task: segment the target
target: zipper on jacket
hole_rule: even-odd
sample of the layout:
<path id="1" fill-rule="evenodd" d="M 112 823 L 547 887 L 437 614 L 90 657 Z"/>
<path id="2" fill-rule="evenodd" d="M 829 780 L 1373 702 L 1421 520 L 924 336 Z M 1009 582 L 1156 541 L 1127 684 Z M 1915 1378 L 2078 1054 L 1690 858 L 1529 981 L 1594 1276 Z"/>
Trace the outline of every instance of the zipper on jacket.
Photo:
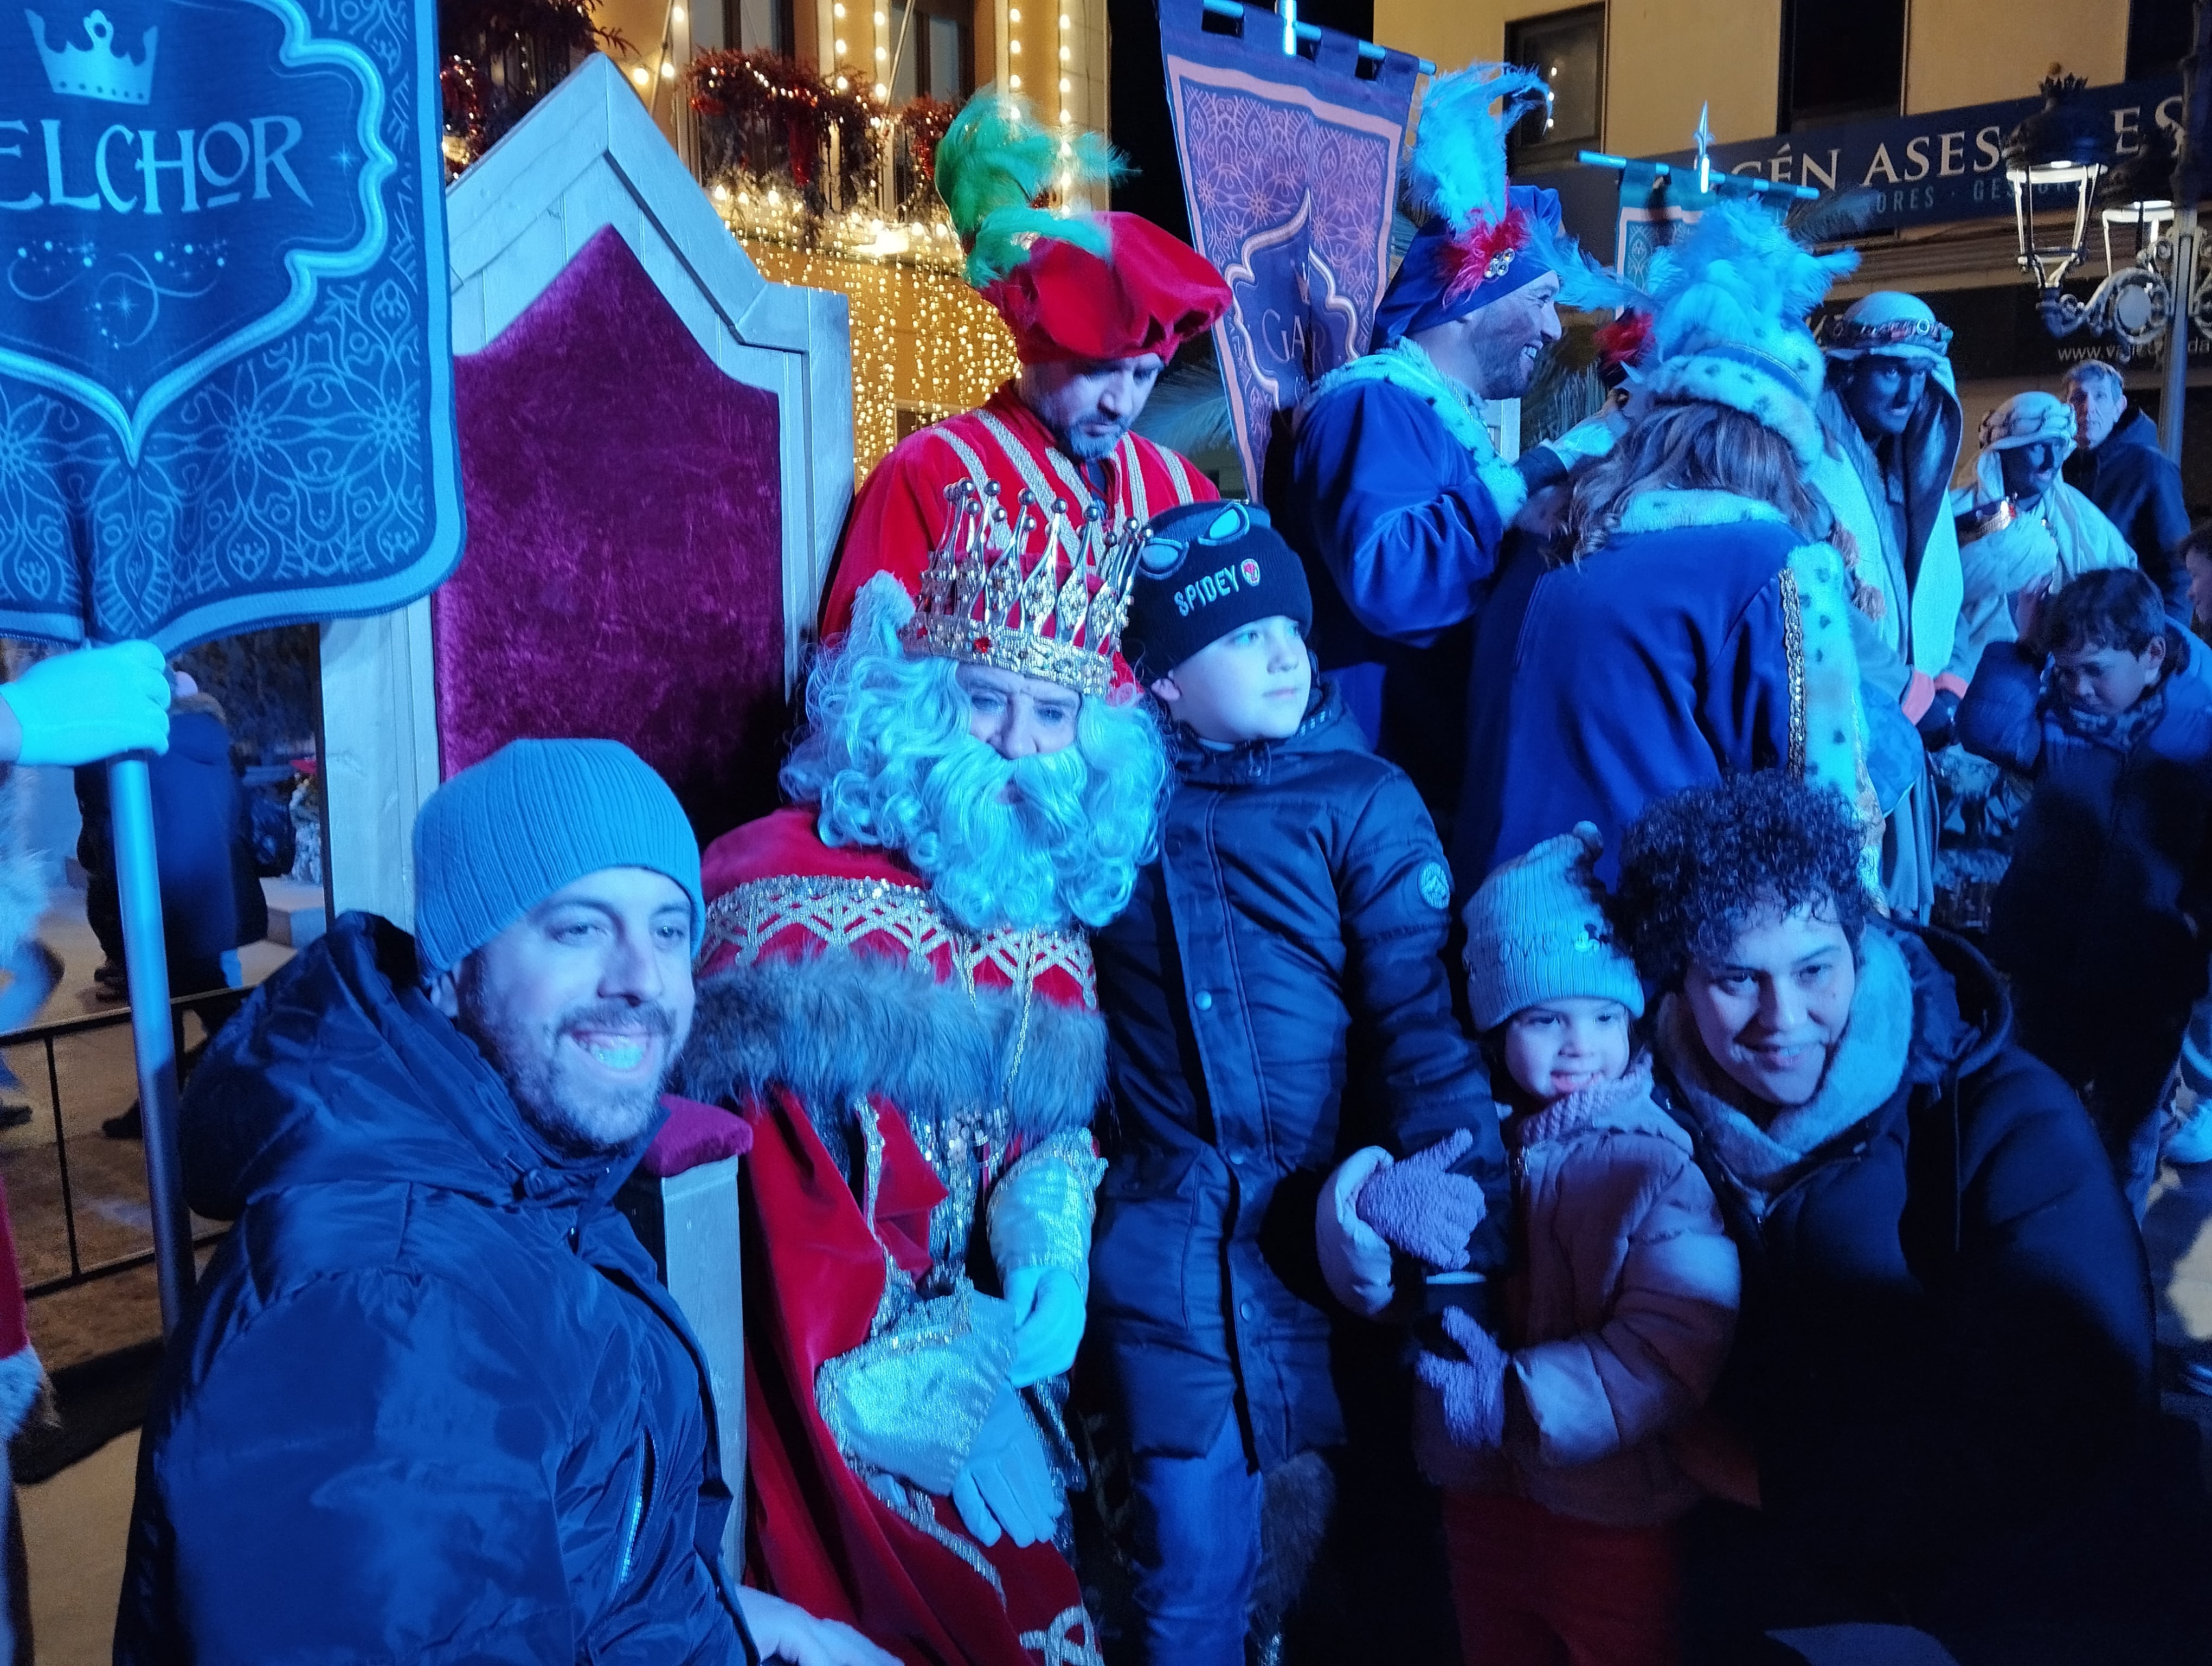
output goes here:
<path id="1" fill-rule="evenodd" d="M 642 1457 L 637 1489 L 628 1505 L 623 1532 L 623 1545 L 617 1572 L 615 1591 L 617 1595 L 629 1581 L 646 1517 L 651 1506 L 656 1478 L 656 1454 L 650 1432 L 642 1433 Z"/>

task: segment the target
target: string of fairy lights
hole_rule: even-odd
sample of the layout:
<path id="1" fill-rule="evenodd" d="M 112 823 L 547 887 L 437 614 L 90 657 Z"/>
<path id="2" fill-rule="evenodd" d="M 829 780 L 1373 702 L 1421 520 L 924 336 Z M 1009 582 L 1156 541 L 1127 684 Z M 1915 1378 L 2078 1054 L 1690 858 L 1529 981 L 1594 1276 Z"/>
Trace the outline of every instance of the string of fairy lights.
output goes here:
<path id="1" fill-rule="evenodd" d="M 849 205 L 826 213 L 786 184 L 726 178 L 710 191 L 716 209 L 766 278 L 846 294 L 850 304 L 856 481 L 913 428 L 981 403 L 1018 368 L 1011 337 L 994 310 L 963 281 L 958 240 L 941 212 L 909 222 L 889 220 L 889 196 L 875 206 Z M 1057 125 L 1062 163 L 1054 193 L 1064 205 L 1082 206 L 1072 165 L 1089 88 L 1080 88 L 1082 0 L 994 0 L 1003 46 L 997 67 L 1008 90 L 1025 94 Z M 834 61 L 887 106 L 909 62 L 915 91 L 931 91 L 915 20 L 904 15 L 915 0 L 833 0 L 830 9 Z M 850 7 L 867 7 L 869 33 L 859 38 Z M 872 128 L 899 119 L 888 109 Z M 1050 11 L 1025 19 L 1041 3 Z"/>
<path id="2" fill-rule="evenodd" d="M 961 277 L 961 250 L 948 222 L 889 223 L 860 209 L 830 216 L 811 213 L 799 198 L 781 188 L 723 185 L 711 193 L 717 209 L 763 277 L 775 282 L 831 290 L 846 295 L 850 304 L 856 486 L 907 430 L 981 403 L 1019 368 L 1011 337 L 995 311 Z"/>

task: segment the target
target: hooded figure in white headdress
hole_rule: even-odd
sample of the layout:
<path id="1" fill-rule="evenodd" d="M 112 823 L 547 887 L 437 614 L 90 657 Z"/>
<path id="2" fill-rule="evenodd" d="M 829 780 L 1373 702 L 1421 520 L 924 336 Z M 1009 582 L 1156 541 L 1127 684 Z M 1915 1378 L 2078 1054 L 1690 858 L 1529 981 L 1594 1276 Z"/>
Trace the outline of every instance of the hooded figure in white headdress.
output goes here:
<path id="1" fill-rule="evenodd" d="M 1946 350 L 1952 331 L 1916 296 L 1885 290 L 1867 295 L 1831 322 L 1823 337 L 1828 377 L 1816 409 L 1826 445 L 1807 477 L 1835 513 L 1834 541 L 1850 569 L 1853 634 L 1870 711 L 1877 702 L 1893 702 L 1929 750 L 1948 745 L 1964 682 L 1948 674 L 1963 586 L 1948 489 L 1962 442 L 1963 420 Z M 1901 751 L 1902 791 L 1887 801 L 1881 878 L 1893 915 L 1925 922 L 1935 899 L 1936 800 L 1920 745 Z"/>
<path id="2" fill-rule="evenodd" d="M 2134 553 L 2118 531 L 2085 495 L 2063 482 L 2060 470 L 2075 447 L 2075 424 L 2070 408 L 2052 394 L 2027 391 L 2007 401 L 1984 419 L 1972 484 L 1953 493 L 1951 508 L 1957 519 L 1964 594 L 1949 671 L 1969 680 L 1989 644 L 2017 640 L 2010 599 L 2039 582 L 2055 589 L 2089 569 L 2136 565 Z"/>

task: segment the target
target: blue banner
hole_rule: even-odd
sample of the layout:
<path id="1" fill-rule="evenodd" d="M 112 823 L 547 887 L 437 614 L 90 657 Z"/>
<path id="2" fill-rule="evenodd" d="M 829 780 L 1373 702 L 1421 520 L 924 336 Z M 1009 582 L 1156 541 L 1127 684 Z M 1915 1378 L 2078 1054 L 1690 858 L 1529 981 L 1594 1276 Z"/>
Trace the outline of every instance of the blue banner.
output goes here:
<path id="1" fill-rule="evenodd" d="M 1419 62 L 1397 52 L 1364 59 L 1354 38 L 1326 29 L 1285 53 L 1282 22 L 1273 13 L 1248 8 L 1238 21 L 1208 16 L 1201 0 L 1162 0 L 1160 20 L 1168 90 L 1195 246 L 1227 277 L 1235 300 L 1213 333 L 1249 490 L 1257 496 L 1276 411 L 1291 410 L 1316 378 L 1364 350 L 1387 279 L 1399 157 Z"/>
<path id="2" fill-rule="evenodd" d="M 0 632 L 67 641 L 149 636 L 166 648 L 273 623 L 387 610 L 428 592 L 459 559 L 463 527 L 453 424 L 434 0 L 365 5 L 349 0 L 27 0 L 0 19 L 15 37 L 0 53 Z"/>
<path id="3" fill-rule="evenodd" d="M 1714 171 L 1830 191 L 1864 186 L 1875 192 L 1869 228 L 1887 228 L 2013 215 L 2013 198 L 2002 167 L 2002 149 L 2006 135 L 2042 105 L 2038 96 L 1711 146 L 1709 153 Z M 2112 163 L 2136 154 L 2154 124 L 2172 135 L 2181 119 L 2179 77 L 2169 76 L 2085 89 L 2076 96 L 2083 108 L 2096 112 L 2108 126 Z M 1694 165 L 1694 149 L 1650 160 Z"/>

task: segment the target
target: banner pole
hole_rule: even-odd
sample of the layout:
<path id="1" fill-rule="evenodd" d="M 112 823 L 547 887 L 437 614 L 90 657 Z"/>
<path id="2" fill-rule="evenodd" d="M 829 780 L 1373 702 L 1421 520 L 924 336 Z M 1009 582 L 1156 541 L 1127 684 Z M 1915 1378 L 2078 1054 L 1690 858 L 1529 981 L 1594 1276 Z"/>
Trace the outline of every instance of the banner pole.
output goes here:
<path id="1" fill-rule="evenodd" d="M 147 753 L 137 752 L 112 758 L 106 764 L 113 850 L 126 964 L 131 1013 L 164 1337 L 177 1329 L 196 1280 L 189 1215 L 184 1201 L 178 1140 L 179 1089 Z"/>

